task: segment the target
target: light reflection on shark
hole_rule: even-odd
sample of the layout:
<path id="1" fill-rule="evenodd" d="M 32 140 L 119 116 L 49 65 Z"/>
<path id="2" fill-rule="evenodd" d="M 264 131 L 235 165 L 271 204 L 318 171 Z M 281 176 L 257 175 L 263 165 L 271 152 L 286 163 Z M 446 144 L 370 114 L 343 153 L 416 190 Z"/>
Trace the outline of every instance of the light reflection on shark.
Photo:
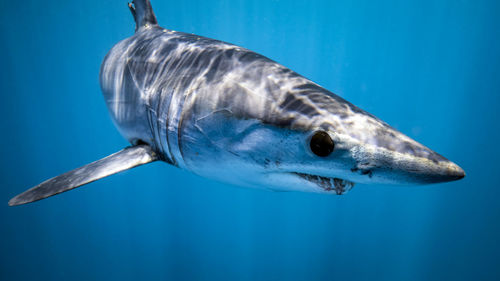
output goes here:
<path id="1" fill-rule="evenodd" d="M 136 31 L 134 35 L 116 44 L 107 55 L 102 64 L 100 78 L 102 91 L 114 122 L 121 133 L 133 146 L 100 160 L 51 179 L 11 199 L 9 205 L 25 204 L 51 196 L 136 166 L 160 160 L 208 178 L 243 186 L 285 191 L 296 191 L 343 194 L 356 183 L 422 184 L 451 181 L 463 178 L 465 174 L 460 167 L 438 154 L 399 132 L 384 122 L 289 69 L 261 55 L 231 44 L 195 35 L 164 29 L 159 26 L 148 0 L 139 0 L 128 4 L 136 22 Z"/>

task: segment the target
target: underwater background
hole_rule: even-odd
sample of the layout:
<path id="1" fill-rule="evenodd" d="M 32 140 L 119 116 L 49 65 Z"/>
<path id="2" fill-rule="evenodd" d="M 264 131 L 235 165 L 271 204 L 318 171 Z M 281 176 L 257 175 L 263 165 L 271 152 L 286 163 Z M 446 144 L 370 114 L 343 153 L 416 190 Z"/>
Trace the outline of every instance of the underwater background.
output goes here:
<path id="1" fill-rule="evenodd" d="M 258 52 L 294 70 L 382 119 L 406 134 L 460 165 L 468 174 L 463 180 L 444 184 L 410 187 L 357 184 L 350 193 L 340 196 L 303 193 L 281 193 L 239 188 L 208 180 L 160 162 L 146 165 L 39 202 L 17 207 L 6 206 L 10 198 L 46 179 L 106 156 L 128 145 L 112 124 L 99 87 L 98 75 L 101 62 L 108 50 L 120 40 L 133 34 L 135 25 L 125 0 L 45 1 L 2 1 L 0 5 L 1 58 L 0 77 L 0 174 L 0 280 L 500 280 L 500 191 L 498 182 L 500 162 L 500 116 L 500 2 L 494 0 L 326 1 L 180 1 L 152 0 L 153 7 L 161 26 L 234 43 Z"/>

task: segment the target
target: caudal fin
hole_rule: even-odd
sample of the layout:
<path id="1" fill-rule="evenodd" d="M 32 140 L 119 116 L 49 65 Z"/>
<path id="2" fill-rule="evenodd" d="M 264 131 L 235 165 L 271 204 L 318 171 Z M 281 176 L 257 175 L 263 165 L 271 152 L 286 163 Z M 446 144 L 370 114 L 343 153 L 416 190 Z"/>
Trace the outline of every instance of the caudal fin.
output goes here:
<path id="1" fill-rule="evenodd" d="M 134 0 L 130 3 L 127 4 L 133 16 L 136 23 L 136 31 L 137 31 L 144 27 L 158 25 L 158 23 L 153 11 L 151 4 L 149 0 Z"/>
<path id="2" fill-rule="evenodd" d="M 16 196 L 10 200 L 8 204 L 12 206 L 24 204 L 39 200 L 70 190 L 116 173 L 126 170 L 158 160 L 156 153 L 147 145 L 136 145 L 138 146 L 128 147 L 116 153 L 104 158 L 50 179 Z"/>

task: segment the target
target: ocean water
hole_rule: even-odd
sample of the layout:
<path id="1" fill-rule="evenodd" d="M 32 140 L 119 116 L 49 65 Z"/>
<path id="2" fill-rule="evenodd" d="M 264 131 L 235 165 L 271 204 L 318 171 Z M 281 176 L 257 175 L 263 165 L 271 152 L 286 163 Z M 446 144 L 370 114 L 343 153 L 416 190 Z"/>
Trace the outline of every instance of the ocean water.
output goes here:
<path id="1" fill-rule="evenodd" d="M 1 61 L 0 76 L 0 155 L 0 280 L 500 280 L 500 206 L 499 171 L 500 41 L 499 2 L 491 0 L 329 1 L 178 1 L 152 0 L 160 25 L 166 28 L 193 33 L 238 44 L 267 56 L 307 77 L 379 117 L 408 135 L 460 165 L 468 173 L 465 179 L 451 183 L 410 187 L 378 185 L 358 185 L 346 196 L 333 196 L 303 193 L 281 193 L 239 188 L 205 179 L 163 163 L 153 163 L 107 178 L 70 192 L 24 206 L 7 207 L 10 198 L 48 178 L 106 156 L 125 147 L 127 143 L 113 126 L 100 91 L 98 76 L 101 61 L 113 44 L 134 33 L 134 23 L 124 0 L 46 1 L 4 1 L 0 2 Z"/>

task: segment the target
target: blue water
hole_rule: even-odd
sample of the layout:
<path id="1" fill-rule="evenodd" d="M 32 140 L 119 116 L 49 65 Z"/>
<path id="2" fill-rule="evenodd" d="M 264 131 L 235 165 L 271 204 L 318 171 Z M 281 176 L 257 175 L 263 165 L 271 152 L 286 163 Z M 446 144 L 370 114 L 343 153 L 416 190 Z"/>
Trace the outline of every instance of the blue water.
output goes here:
<path id="1" fill-rule="evenodd" d="M 500 280 L 500 212 L 498 180 L 500 132 L 498 109 L 500 105 L 500 3 L 494 0 L 462 1 L 377 1 L 365 0 L 343 1 L 178 1 L 152 0 L 161 26 L 232 42 L 268 56 L 349 100 L 460 165 L 468 176 L 459 182 L 417 187 L 358 185 L 348 194 L 341 197 L 302 193 L 280 193 L 238 188 L 211 181 L 162 163 L 154 163 L 107 178 L 70 192 L 35 203 L 18 207 L 7 207 L 7 201 L 16 194 L 48 178 L 108 155 L 127 145 L 112 124 L 99 88 L 98 75 L 101 60 L 114 43 L 134 33 L 134 23 L 124 0 L 46 1 L 0 1 L 1 64 L 0 73 L 0 152 L 1 156 L 0 221 L 0 280 Z"/>

